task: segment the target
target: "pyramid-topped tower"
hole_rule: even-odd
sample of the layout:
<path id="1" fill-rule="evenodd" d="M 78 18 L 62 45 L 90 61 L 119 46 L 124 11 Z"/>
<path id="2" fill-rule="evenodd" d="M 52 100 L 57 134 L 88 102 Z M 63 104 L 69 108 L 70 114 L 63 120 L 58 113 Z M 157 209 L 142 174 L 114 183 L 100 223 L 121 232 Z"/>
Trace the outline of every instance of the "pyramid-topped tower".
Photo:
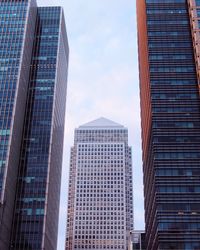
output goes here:
<path id="1" fill-rule="evenodd" d="M 131 149 L 128 145 L 128 130 L 124 126 L 102 117 L 85 124 L 75 130 L 74 145 L 71 150 L 69 191 L 68 210 L 68 218 L 66 244 L 66 250 L 83 249 L 104 249 L 127 250 L 128 246 L 127 232 L 133 231 L 133 205 L 132 174 Z"/>

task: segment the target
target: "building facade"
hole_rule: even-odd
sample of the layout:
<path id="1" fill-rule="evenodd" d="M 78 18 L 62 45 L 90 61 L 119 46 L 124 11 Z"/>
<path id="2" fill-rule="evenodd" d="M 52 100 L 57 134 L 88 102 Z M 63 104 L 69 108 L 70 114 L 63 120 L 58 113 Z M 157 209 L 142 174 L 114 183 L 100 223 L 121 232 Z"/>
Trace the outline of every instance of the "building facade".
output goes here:
<path id="1" fill-rule="evenodd" d="M 200 112 L 199 65 L 198 61 L 199 51 L 199 19 L 200 1 L 191 0 L 137 0 L 138 37 L 140 82 L 141 107 L 144 186 L 145 208 L 146 238 L 146 249 L 179 249 L 183 250 L 200 249 L 200 131 Z"/>
<path id="2" fill-rule="evenodd" d="M 21 141 L 26 102 L 26 96 L 29 78 L 29 71 L 30 67 L 33 43 L 35 26 L 34 25 L 36 18 L 36 3 L 28 1 L 0 1 L 0 21 L 1 25 L 0 32 L 0 59 L 1 63 L 0 70 L 0 150 L 0 193 L 1 197 L 0 206 L 0 249 L 8 249 L 8 245 L 10 240 L 10 234 L 12 222 L 13 209 L 15 197 L 16 180 L 18 169 L 18 165 L 20 154 Z"/>
<path id="3" fill-rule="evenodd" d="M 0 123 L 1 127 L 0 134 L 0 192 L 1 196 L 0 211 L 0 249 L 39 249 L 56 249 L 57 237 L 59 202 L 60 184 L 62 160 L 62 152 L 64 132 L 64 124 L 68 60 L 68 45 L 63 13 L 61 7 L 46 7 L 38 8 L 34 0 L 5 0 L 0 2 L 0 20 L 1 24 L 0 43 Z"/>
<path id="4" fill-rule="evenodd" d="M 140 230 L 135 230 L 131 232 L 130 233 L 129 249 L 130 250 L 143 250 L 147 249 L 145 247 L 145 232 Z"/>
<path id="5" fill-rule="evenodd" d="M 127 129 L 120 125 L 104 118 L 101 118 L 84 125 L 75 130 L 75 134 L 74 145 L 71 150 L 70 172 L 69 185 L 68 212 L 66 242 L 66 250 L 98 249 L 99 250 L 105 249 L 124 250 L 128 250 L 128 237 L 130 232 L 133 228 L 133 205 L 132 174 L 131 149 L 128 145 L 128 133 Z"/>

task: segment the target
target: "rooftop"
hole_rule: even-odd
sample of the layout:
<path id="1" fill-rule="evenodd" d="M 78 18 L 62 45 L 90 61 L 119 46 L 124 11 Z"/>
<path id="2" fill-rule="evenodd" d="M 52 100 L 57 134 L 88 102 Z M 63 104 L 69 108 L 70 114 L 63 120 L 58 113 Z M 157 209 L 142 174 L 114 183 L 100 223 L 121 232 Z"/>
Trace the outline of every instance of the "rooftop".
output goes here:
<path id="1" fill-rule="evenodd" d="M 118 128 L 116 129 L 123 128 L 124 130 L 124 126 L 108 119 L 103 117 L 97 119 L 82 125 L 78 128 L 83 129 L 100 128 Z"/>

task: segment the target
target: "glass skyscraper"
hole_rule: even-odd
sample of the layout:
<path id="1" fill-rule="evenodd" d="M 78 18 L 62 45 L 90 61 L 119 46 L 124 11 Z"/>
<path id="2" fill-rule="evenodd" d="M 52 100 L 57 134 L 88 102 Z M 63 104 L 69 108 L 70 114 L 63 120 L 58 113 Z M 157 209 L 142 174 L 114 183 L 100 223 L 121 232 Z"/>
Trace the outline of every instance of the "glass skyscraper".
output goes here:
<path id="1" fill-rule="evenodd" d="M 200 80 L 199 69 L 199 19 L 200 1 L 191 0 L 137 0 L 138 37 L 141 103 L 142 133 L 144 185 L 145 211 L 146 235 L 146 246 L 148 250 L 164 249 L 189 250 L 200 249 L 200 93 L 199 84 Z"/>
<path id="2" fill-rule="evenodd" d="M 58 220 L 60 185 L 64 131 L 64 125 L 66 94 L 68 62 L 68 45 L 63 10 L 59 7 L 44 7 L 38 8 L 34 0 L 2 0 L 0 4 L 0 110 L 0 191 L 1 198 L 0 205 L 0 249 L 18 249 L 22 250 L 32 249 L 36 250 L 45 249 L 56 249 L 57 239 Z"/>
<path id="3" fill-rule="evenodd" d="M 104 118 L 100 118 L 96 120 L 83 125 L 75 130 L 75 134 L 74 145 L 71 150 L 69 190 L 68 205 L 67 233 L 66 238 L 66 250 L 84 250 L 82 249 L 103 250 L 128 250 L 129 235 L 133 228 L 133 204 L 132 173 L 131 149 L 128 145 L 128 130 L 121 125 Z"/>

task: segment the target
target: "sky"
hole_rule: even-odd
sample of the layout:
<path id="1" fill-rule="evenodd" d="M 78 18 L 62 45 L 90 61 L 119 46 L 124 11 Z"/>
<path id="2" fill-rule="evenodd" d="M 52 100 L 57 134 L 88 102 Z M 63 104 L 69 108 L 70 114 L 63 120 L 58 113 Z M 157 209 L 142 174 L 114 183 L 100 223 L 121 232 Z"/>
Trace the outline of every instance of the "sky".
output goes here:
<path id="1" fill-rule="evenodd" d="M 38 0 L 38 6 L 62 6 L 64 9 L 70 50 L 68 80 L 68 88 L 66 112 L 65 135 L 61 195 L 59 226 L 58 243 L 58 250 L 64 250 L 65 239 L 67 204 L 69 162 L 70 148 L 73 144 L 74 129 L 85 123 L 101 117 L 107 118 L 123 125 L 129 129 L 129 145 L 132 146 L 133 170 L 134 192 L 134 215 L 135 229 L 144 229 L 142 172 L 141 147 L 140 114 L 138 70 L 137 41 L 136 16 L 135 0 Z"/>

